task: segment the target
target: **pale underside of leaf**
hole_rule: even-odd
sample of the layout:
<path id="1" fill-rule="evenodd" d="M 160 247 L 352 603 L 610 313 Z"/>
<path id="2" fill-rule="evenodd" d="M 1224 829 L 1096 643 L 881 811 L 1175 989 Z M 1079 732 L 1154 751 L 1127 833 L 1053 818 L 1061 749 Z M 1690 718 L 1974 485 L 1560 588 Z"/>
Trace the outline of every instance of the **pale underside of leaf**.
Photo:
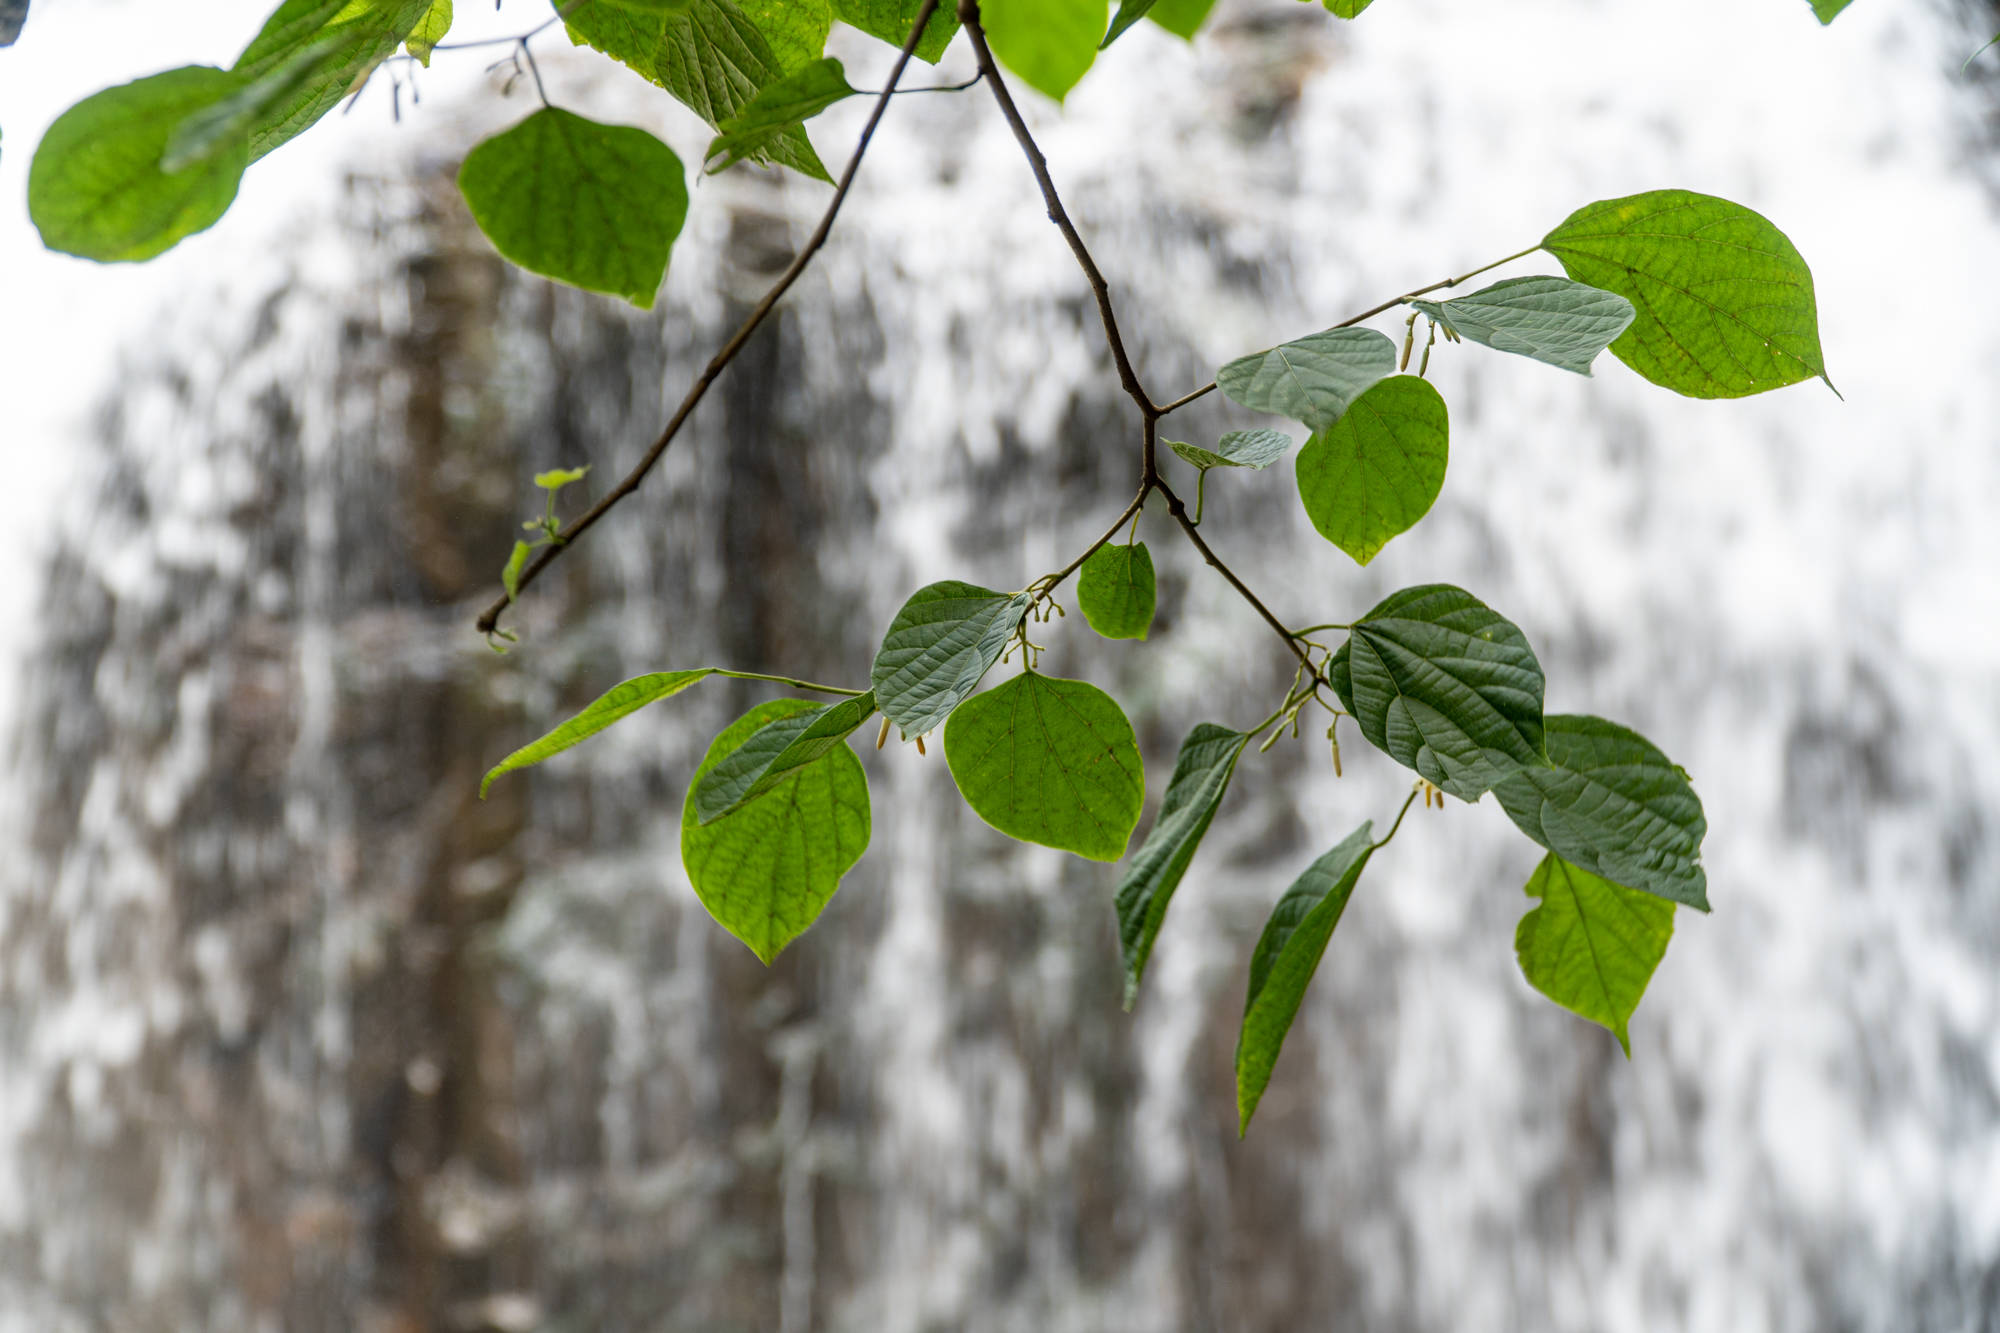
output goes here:
<path id="1" fill-rule="evenodd" d="M 906 738 L 922 735 L 940 725 L 958 705 L 976 689 L 980 680 L 997 660 L 1033 601 L 1029 593 L 1005 594 L 961 582 L 947 581 L 929 585 L 912 596 L 894 619 L 873 663 L 871 677 L 879 706 Z"/>
<path id="2" fill-rule="evenodd" d="M 1177 441 L 1165 441 L 1176 455 L 1198 468 L 1205 470 L 1217 467 L 1230 467 L 1261 470 L 1282 458 L 1293 445 L 1292 438 L 1280 430 L 1260 429 L 1229 432 L 1221 436 L 1212 450 Z"/>
<path id="3" fill-rule="evenodd" d="M 876 711 L 872 693 L 789 714 L 769 723 L 720 761 L 694 788 L 694 808 L 699 824 L 709 824 L 769 791 L 791 773 L 815 761 L 841 744 Z"/>
<path id="4" fill-rule="evenodd" d="M 1396 371 L 1396 346 L 1378 331 L 1356 328 L 1335 328 L 1232 361 L 1216 372 L 1216 383 L 1225 395 L 1246 408 L 1295 418 L 1314 430 L 1329 428 L 1368 387 Z"/>
<path id="5" fill-rule="evenodd" d="M 1537 276 L 1505 280 L 1468 296 L 1444 302 L 1412 301 L 1411 305 L 1458 336 L 1506 352 L 1528 357 L 1589 377 L 1593 360 L 1632 324 L 1636 314 L 1631 303 L 1622 296 L 1562 278 Z"/>

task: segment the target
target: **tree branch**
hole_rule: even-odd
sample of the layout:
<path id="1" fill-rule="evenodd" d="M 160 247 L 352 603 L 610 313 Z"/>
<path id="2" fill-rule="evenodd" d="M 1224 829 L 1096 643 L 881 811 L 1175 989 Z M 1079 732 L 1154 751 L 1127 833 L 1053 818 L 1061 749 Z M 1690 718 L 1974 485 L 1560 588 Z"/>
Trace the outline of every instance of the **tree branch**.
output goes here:
<path id="1" fill-rule="evenodd" d="M 1281 638 L 1292 653 L 1300 660 L 1306 673 L 1317 682 L 1327 683 L 1319 669 L 1312 664 L 1307 649 L 1299 640 L 1213 550 L 1200 535 L 1177 494 L 1163 480 L 1153 484 L 1168 500 L 1169 510 L 1188 539 L 1211 567 L 1215 568 Z"/>
<path id="2" fill-rule="evenodd" d="M 744 346 L 825 243 L 878 126 L 940 0 L 924 0 L 915 21 L 823 215 L 803 248 L 722 349 L 709 361 L 645 456 L 616 486 L 584 514 L 570 524 L 524 568 L 515 588 L 524 588 L 624 497 L 632 493 L 660 460 L 711 385 Z M 504 594 L 479 617 L 477 625 L 481 633 L 492 634 L 513 597 Z"/>

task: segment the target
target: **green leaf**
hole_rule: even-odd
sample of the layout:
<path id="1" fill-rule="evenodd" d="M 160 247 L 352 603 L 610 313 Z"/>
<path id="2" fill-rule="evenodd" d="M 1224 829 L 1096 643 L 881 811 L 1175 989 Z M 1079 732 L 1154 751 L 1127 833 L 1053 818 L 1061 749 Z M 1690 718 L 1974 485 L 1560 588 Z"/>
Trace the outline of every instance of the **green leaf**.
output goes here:
<path id="1" fill-rule="evenodd" d="M 784 947 L 812 924 L 867 847 L 871 830 L 868 786 L 861 765 L 851 750 L 841 744 L 789 773 L 762 795 L 709 824 L 700 824 L 695 811 L 696 790 L 711 771 L 771 722 L 819 707 L 805 700 L 778 699 L 752 709 L 715 739 L 694 777 L 682 811 L 682 862 L 696 893 L 715 920 L 769 964 Z"/>
<path id="2" fill-rule="evenodd" d="M 1157 0 L 1147 14 L 1154 23 L 1184 39 L 1191 41 L 1214 7 L 1215 0 Z"/>
<path id="3" fill-rule="evenodd" d="M 1812 277 L 1804 260 L 1784 234 L 1756 212 L 1725 200 L 1681 190 L 1664 190 L 1586 205 L 1544 238 L 1542 244 L 1574 279 L 1624 296 L 1636 309 L 1635 321 L 1611 346 L 1612 352 L 1646 379 L 1690 397 L 1738 398 L 1826 375 L 1820 345 Z"/>
<path id="4" fill-rule="evenodd" d="M 1330 660 L 1328 678 L 1370 742 L 1439 788 L 1469 802 L 1524 765 L 1545 765 L 1543 733 L 1544 675 L 1521 630 L 1460 588 L 1438 584 L 1408 588 L 1392 594 L 1351 627 L 1349 638 Z"/>
<path id="5" fill-rule="evenodd" d="M 739 112 L 762 88 L 782 78 L 787 71 L 756 22 L 731 0 L 691 0 L 680 13 L 645 13 L 594 3 L 570 11 L 565 21 L 572 40 L 604 52 L 664 88 L 715 128 Z M 801 127 L 780 132 L 756 158 L 788 166 L 821 180 L 831 180 Z"/>
<path id="6" fill-rule="evenodd" d="M 785 72 L 793 72 L 822 58 L 834 17 L 831 0 L 738 0 L 739 7 L 757 25 Z"/>
<path id="7" fill-rule="evenodd" d="M 502 579 L 504 587 L 510 600 L 518 598 L 520 576 L 533 548 L 524 541 L 517 540 L 514 544 L 508 560 L 503 570 Z"/>
<path id="8" fill-rule="evenodd" d="M 1549 767 L 1524 767 L 1493 786 L 1497 800 L 1517 826 L 1546 848 L 1581 868 L 1625 886 L 1708 912 L 1705 873 L 1698 860 L 1706 826 L 1701 804 L 1684 773 L 1650 742 L 1618 724 L 1590 716 L 1551 715 L 1544 721 Z"/>
<path id="9" fill-rule="evenodd" d="M 1552 853 L 1543 858 L 1524 888 L 1528 896 L 1541 901 L 1518 922 L 1515 945 L 1520 968 L 1532 986 L 1563 1007 L 1612 1031 L 1629 1060 L 1631 1054 L 1627 1025 L 1670 941 L 1674 924 L 1674 903 L 1600 878 Z"/>
<path id="10" fill-rule="evenodd" d="M 430 15 L 433 0 L 284 0 L 239 57 L 233 71 L 247 83 L 258 83 L 281 92 L 261 105 L 250 131 L 251 160 L 257 160 L 312 126 L 332 108 L 360 88 L 378 65 L 396 51 Z"/>
<path id="11" fill-rule="evenodd" d="M 1106 5 L 1092 0 L 984 0 L 979 13 L 992 50 L 1004 66 L 1033 87 L 1060 103 L 1093 64 L 1105 31 Z"/>
<path id="12" fill-rule="evenodd" d="M 1124 1008 L 1132 1009 L 1143 972 L 1172 897 L 1209 826 L 1250 735 L 1205 723 L 1196 726 L 1180 746 L 1175 768 L 1153 826 L 1120 879 L 1115 899 L 1125 977 Z"/>
<path id="13" fill-rule="evenodd" d="M 685 12 L 689 8 L 690 0 L 604 0 L 602 1 L 623 9 L 653 14 L 677 15 Z"/>
<path id="14" fill-rule="evenodd" d="M 1216 384 L 1229 398 L 1247 408 L 1291 417 L 1316 430 L 1332 426 L 1367 388 L 1396 371 L 1396 347 L 1385 335 L 1370 329 L 1335 328 L 1232 361 L 1216 372 Z"/>
<path id="15" fill-rule="evenodd" d="M 1326 947 L 1359 878 L 1375 848 L 1370 838 L 1372 824 L 1365 821 L 1354 833 L 1318 859 L 1290 886 L 1271 912 L 1252 956 L 1245 1011 L 1235 1055 L 1240 1136 L 1245 1133 L 1264 1092 L 1283 1044 Z"/>
<path id="16" fill-rule="evenodd" d="M 834 0 L 834 17 L 899 49 L 906 40 L 921 8 L 921 0 Z M 933 65 L 939 60 L 959 29 L 955 4 L 947 2 L 938 4 L 914 52 L 918 57 Z"/>
<path id="17" fill-rule="evenodd" d="M 1634 321 L 1634 306 L 1622 296 L 1553 276 L 1533 276 L 1505 280 L 1467 296 L 1440 303 L 1417 300 L 1409 303 L 1456 335 L 1501 351 L 1522 355 L 1589 377 L 1593 360 Z"/>
<path id="18" fill-rule="evenodd" d="M 705 154 L 706 170 L 712 174 L 765 151 L 779 134 L 859 91 L 849 86 L 839 60 L 829 58 L 806 65 L 763 89 L 735 115 L 725 120 Z M 725 159 L 716 164 L 718 155 Z"/>
<path id="19" fill-rule="evenodd" d="M 540 762 L 587 739 L 648 704 L 672 696 L 715 673 L 713 667 L 648 674 L 627 680 L 606 692 L 570 720 L 530 744 L 513 752 L 486 774 L 479 789 L 482 800 L 493 782 L 505 773 Z"/>
<path id="20" fill-rule="evenodd" d="M 693 807 L 700 824 L 708 824 L 769 791 L 796 770 L 814 762 L 838 746 L 876 711 L 872 693 L 791 714 L 766 724 L 720 762 L 693 789 Z"/>
<path id="21" fill-rule="evenodd" d="M 1100 45 L 1100 50 L 1107 48 L 1129 28 L 1145 17 L 1154 7 L 1156 0 L 1122 0 L 1105 36 Z"/>
<path id="22" fill-rule="evenodd" d="M 168 172 L 159 163 L 179 122 L 231 96 L 240 85 L 233 75 L 211 67 L 188 66 L 103 90 L 69 108 L 48 129 L 29 167 L 28 202 L 31 217 L 48 248 L 102 262 L 147 260 L 218 221 L 232 202 L 249 159 L 247 142 L 240 136 L 179 170 Z"/>
<path id="23" fill-rule="evenodd" d="M 534 486 L 553 492 L 559 491 L 568 485 L 583 479 L 589 473 L 590 465 L 586 465 L 572 469 L 558 469 L 541 472 L 533 477 Z"/>
<path id="24" fill-rule="evenodd" d="M 1107 544 L 1097 549 L 1084 562 L 1080 570 L 1077 595 L 1079 607 L 1092 630 L 1108 639 L 1146 639 L 1155 610 L 1156 580 L 1152 558 L 1144 542 L 1130 545 Z"/>
<path id="25" fill-rule="evenodd" d="M 558 108 L 543 108 L 512 129 L 481 143 L 466 157 L 458 181 L 476 222 L 501 254 L 530 271 L 583 288 L 619 295 L 644 310 L 652 305 L 688 207 L 682 163 L 667 145 L 640 129 L 599 124 Z"/>
<path id="26" fill-rule="evenodd" d="M 1223 434 L 1212 451 L 1177 441 L 1165 441 L 1175 454 L 1199 469 L 1206 470 L 1216 467 L 1236 467 L 1261 470 L 1275 462 L 1291 448 L 1294 440 L 1283 432 L 1267 429 L 1244 430 Z"/>
<path id="27" fill-rule="evenodd" d="M 1407 374 L 1381 380 L 1356 399 L 1351 409 L 1330 428 L 1314 433 L 1297 457 L 1296 470 L 1302 503 L 1316 530 L 1364 566 L 1391 539 L 1411 527 L 1427 513 L 1443 487 L 1448 455 L 1448 413 L 1442 397 L 1428 381 Z"/>
<path id="28" fill-rule="evenodd" d="M 980 681 L 1000 655 L 1034 599 L 1027 592 L 1004 594 L 962 582 L 944 581 L 927 585 L 912 596 L 895 616 L 872 665 L 871 676 L 879 706 L 907 739 L 931 731 L 977 688 Z"/>
<path id="29" fill-rule="evenodd" d="M 1372 4 L 1374 0 L 1324 0 L 1325 6 L 1330 12 L 1344 19 L 1353 19 Z"/>
<path id="30" fill-rule="evenodd" d="M 1849 4 L 1852 0 L 1811 0 L 1814 13 L 1822 25 L 1830 24 Z"/>
<path id="31" fill-rule="evenodd" d="M 1029 671 L 971 698 L 953 713 L 943 736 L 948 765 L 963 797 L 980 818 L 1005 835 L 1102 861 L 1121 858 L 1137 824 L 1145 797 L 1143 764 L 1131 724 L 1111 696 L 1087 682 L 1054 678 Z"/>
<path id="32" fill-rule="evenodd" d="M 448 34 L 453 22 L 453 0 L 432 0 L 429 10 L 405 39 L 405 50 L 427 69 L 436 46 Z"/>

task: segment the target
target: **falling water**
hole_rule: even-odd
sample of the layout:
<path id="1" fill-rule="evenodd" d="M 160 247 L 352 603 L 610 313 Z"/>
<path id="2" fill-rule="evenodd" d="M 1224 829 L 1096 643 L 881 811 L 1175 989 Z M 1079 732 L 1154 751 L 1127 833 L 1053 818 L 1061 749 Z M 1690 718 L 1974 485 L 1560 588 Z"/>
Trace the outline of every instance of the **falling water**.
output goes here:
<path id="1" fill-rule="evenodd" d="M 857 682 L 899 600 L 934 577 L 1013 587 L 1067 560 L 1131 494 L 1134 432 L 1082 286 L 989 102 L 976 95 L 899 104 L 832 245 L 642 492 L 526 599 L 521 648 L 497 657 L 469 631 L 543 467 L 591 462 L 593 484 L 631 464 L 690 375 L 792 254 L 824 193 L 744 173 L 704 181 L 656 315 L 532 282 L 495 260 L 462 214 L 449 169 L 474 132 L 443 121 L 221 300 L 183 302 L 127 359 L 54 550 L 20 707 L 15 840 L 0 923 L 0 1330 L 782 1329 L 1950 1330 L 2000 1328 L 2000 633 L 1993 629 L 2000 325 L 1975 290 L 1999 239 L 1976 82 L 1950 76 L 1973 32 L 1921 7 L 1866 0 L 1823 33 L 1791 3 L 1699 0 L 1665 23 L 1585 0 L 1396 0 L 1349 27 L 1308 9 L 1241 4 L 1191 50 L 1142 28 L 1039 131 L 1159 397 L 1193 388 L 1221 361 L 1527 244 L 1582 201 L 1672 184 L 1743 199 L 1781 223 L 1815 265 L 1834 382 L 1724 405 L 1673 399 L 1607 361 L 1594 382 L 1471 348 L 1441 349 L 1432 372 L 1453 408 L 1452 472 L 1435 514 L 1361 572 L 1311 533 L 1283 470 L 1211 484 L 1205 533 L 1289 623 L 1345 619 L 1404 583 L 1460 582 L 1523 626 L 1549 671 L 1551 708 L 1627 718 L 1692 770 L 1708 809 L 1712 917 L 1688 914 L 1633 1028 L 1634 1056 L 1528 991 L 1510 953 L 1532 850 L 1489 803 L 1425 814 L 1375 863 L 1341 926 L 1248 1141 L 1236 1142 L 1230 1056 L 1251 942 L 1288 879 L 1361 820 L 1393 815 L 1406 774 L 1351 747 L 1343 780 L 1310 743 L 1247 761 L 1163 932 L 1137 1012 L 1121 1013 L 1106 870 L 1001 839 L 963 809 L 937 756 L 868 752 L 875 843 L 816 927 L 767 971 L 699 910 L 675 853 L 682 785 L 709 737 L 763 692 L 711 682 L 476 800 L 482 768 L 624 675 L 707 662 Z M 1285 687 L 1283 649 L 1154 514 L 1162 611 L 1143 647 L 1055 626 L 1046 668 L 1110 687 L 1139 723 L 1156 799 L 1180 733 L 1201 718 L 1246 725 Z M 1171 423 L 1197 441 L 1240 418 L 1211 398 Z M 594 67 L 551 62 L 579 105 Z"/>

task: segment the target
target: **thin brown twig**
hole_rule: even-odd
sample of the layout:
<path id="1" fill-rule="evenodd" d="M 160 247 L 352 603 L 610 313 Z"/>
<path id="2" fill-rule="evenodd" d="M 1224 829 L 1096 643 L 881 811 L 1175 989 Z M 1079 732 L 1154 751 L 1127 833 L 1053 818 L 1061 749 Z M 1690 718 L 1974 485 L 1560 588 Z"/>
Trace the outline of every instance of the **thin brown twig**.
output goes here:
<path id="1" fill-rule="evenodd" d="M 645 456 L 616 486 L 584 514 L 567 526 L 521 573 L 514 596 L 504 594 L 480 615 L 476 626 L 483 633 L 492 635 L 507 607 L 549 564 L 623 498 L 632 493 L 661 459 L 710 386 L 744 346 L 825 243 L 878 126 L 940 0 L 924 0 L 915 21 L 823 215 L 803 248 L 722 349 L 709 361 Z"/>
<path id="2" fill-rule="evenodd" d="M 1126 524 L 1140 511 L 1157 482 L 1147 482 L 1109 528 L 1088 547 L 1061 570 L 1040 580 L 1033 586 L 1045 595 L 1052 592 L 1085 562 L 1091 555 L 1117 537 Z"/>
<path id="3" fill-rule="evenodd" d="M 1154 485 L 1167 498 L 1170 512 L 1180 526 L 1183 532 L 1209 565 L 1216 569 L 1281 638 L 1302 664 L 1303 670 L 1317 682 L 1325 681 L 1322 673 L 1311 661 L 1307 649 L 1232 569 L 1221 559 L 1201 536 L 1177 494 L 1162 480 Z"/>

